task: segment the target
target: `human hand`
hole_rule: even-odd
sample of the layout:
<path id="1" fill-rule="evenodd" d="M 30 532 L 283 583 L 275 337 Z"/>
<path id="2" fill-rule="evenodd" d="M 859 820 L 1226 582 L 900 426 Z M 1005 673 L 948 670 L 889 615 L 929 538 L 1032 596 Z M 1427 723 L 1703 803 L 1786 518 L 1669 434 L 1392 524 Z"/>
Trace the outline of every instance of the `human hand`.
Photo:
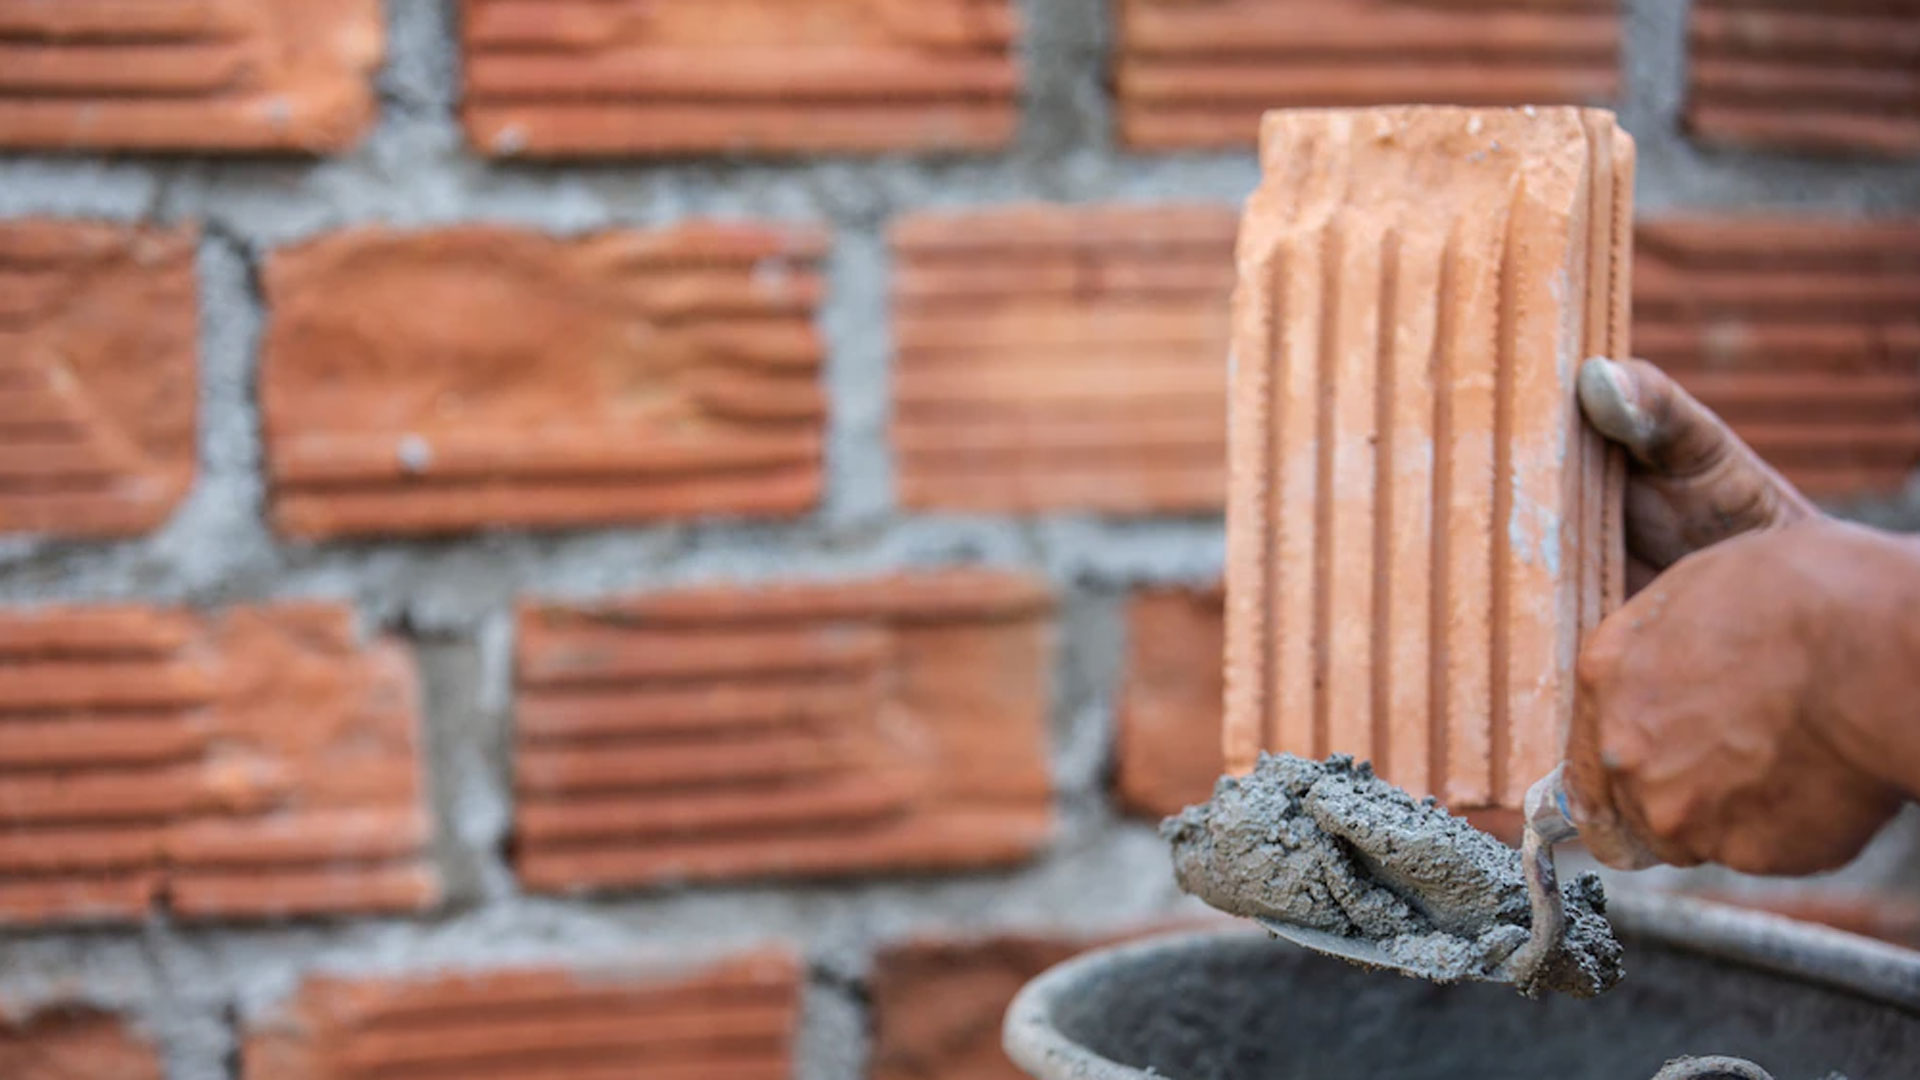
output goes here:
<path id="1" fill-rule="evenodd" d="M 1920 547 L 1909 539 L 1831 520 L 1815 518 L 1731 539 L 1680 560 L 1595 630 L 1582 648 L 1565 783 L 1583 840 L 1601 861 L 1627 870 L 1663 862 L 1684 866 L 1711 861 L 1751 873 L 1802 874 L 1831 869 L 1851 859 L 1920 786 L 1920 725 L 1914 718 L 1920 666 Z"/>
<path id="2" fill-rule="evenodd" d="M 1601 860 L 1622 868 L 1714 861 L 1752 872 L 1805 874 L 1849 860 L 1920 783 L 1920 738 L 1900 733 L 1915 689 L 1916 636 L 1908 604 L 1920 597 L 1920 553 L 1907 541 L 1829 521 L 1713 415 L 1650 363 L 1592 360 L 1580 371 L 1582 407 L 1597 430 L 1625 446 L 1632 459 L 1625 518 L 1634 598 L 1590 635 L 1581 655 L 1566 782 L 1587 844 Z"/>
<path id="3" fill-rule="evenodd" d="M 1653 576 L 1689 554 L 1748 531 L 1770 528 L 1820 516 L 1811 503 L 1728 429 L 1724 423 L 1657 368 L 1643 361 L 1614 362 L 1598 358 L 1587 361 L 1579 374 L 1578 389 L 1583 411 L 1596 429 L 1628 450 L 1630 460 L 1625 519 L 1630 593 L 1639 591 Z"/>

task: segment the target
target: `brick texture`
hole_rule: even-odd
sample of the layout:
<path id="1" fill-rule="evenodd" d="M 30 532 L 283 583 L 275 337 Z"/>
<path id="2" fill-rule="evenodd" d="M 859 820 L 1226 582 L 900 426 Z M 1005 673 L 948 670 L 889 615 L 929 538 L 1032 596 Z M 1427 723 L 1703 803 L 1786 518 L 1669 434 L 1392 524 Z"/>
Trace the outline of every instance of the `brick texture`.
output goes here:
<path id="1" fill-rule="evenodd" d="M 819 378 L 823 347 L 812 320 L 823 287 L 815 265 L 826 243 L 819 233 L 744 225 L 695 224 L 658 232 L 615 232 L 574 240 L 489 226 L 409 233 L 370 227 L 337 234 L 273 256 L 266 277 L 271 316 L 261 386 L 276 526 L 293 537 L 441 533 L 492 526 L 554 527 L 726 514 L 790 516 L 809 509 L 819 498 L 825 402 Z"/>
<path id="2" fill-rule="evenodd" d="M 1829 0 L 1814 5 L 1785 0 L 1693 0 L 1689 38 L 1687 124 L 1700 140 L 1760 148 L 1897 155 L 1920 155 L 1920 6 L 1895 0 Z"/>
<path id="3" fill-rule="evenodd" d="M 784 1080 L 793 1075 L 793 1042 L 798 1023 L 802 970 L 796 956 L 769 949 L 695 971 L 661 972 L 607 964 L 584 968 L 525 968 L 411 979 L 311 978 L 281 1007 L 250 1023 L 245 1034 L 241 1075 L 247 1080 L 360 1080 L 373 1077 L 463 1076 L 499 1080 L 611 1080 L 634 1077 Z"/>
<path id="4" fill-rule="evenodd" d="M 1559 759 L 1579 634 L 1618 599 L 1624 574 L 1618 511 L 1624 467 L 1580 421 L 1573 390 L 1579 357 L 1626 355 L 1633 145 L 1604 111 L 1390 109 L 1270 114 L 1263 135 L 1264 181 L 1251 200 L 1241 236 L 1229 521 L 1226 751 L 1230 767 L 1245 770 L 1262 747 L 1321 757 L 1338 750 L 1373 760 L 1384 776 L 1416 792 L 1434 792 L 1455 809 L 1517 805 L 1526 787 Z"/>
<path id="5" fill-rule="evenodd" d="M 1263 111 L 1278 108 L 1387 105 L 1413 101 L 1456 105 L 1604 104 L 1616 95 L 1621 24 L 1617 0 L 1555 0 L 1551 3 L 1518 3 L 1513 0 L 1124 0 L 1116 0 L 1120 20 L 1116 80 L 1120 136 L 1127 145 L 1147 149 L 1247 146 L 1255 141 Z"/>
<path id="6" fill-rule="evenodd" d="M 1011 52 L 1016 30 L 1009 0 L 465 0 L 466 124 L 473 144 L 496 155 L 577 156 L 980 150 L 1007 145 L 1016 127 L 1019 78 Z"/>
<path id="7" fill-rule="evenodd" d="M 381 0 L 0 0 L 0 148 L 128 150 L 206 153 L 276 151 L 316 153 L 345 150 L 372 126 L 376 109 L 372 80 L 385 48 Z"/>
<path id="8" fill-rule="evenodd" d="M 192 231 L 41 220 L 0 224 L 0 531 L 100 538 L 140 533 L 160 525 L 182 498 L 194 477 L 197 342 L 196 239 Z"/>
<path id="9" fill-rule="evenodd" d="M 1159 589 L 1141 593 L 1129 603 L 1127 668 L 1118 717 L 1116 792 L 1123 807 L 1134 814 L 1158 818 L 1209 798 L 1215 782 L 1223 771 L 1221 713 L 1224 696 L 1224 595 L 1218 590 Z"/>
<path id="10" fill-rule="evenodd" d="M 358 642 L 346 608 L 311 604 L 235 609 L 209 616 L 152 608 L 74 608 L 15 611 L 0 615 L 0 922 L 123 921 L 164 907 L 183 917 L 254 917 L 411 910 L 434 902 L 438 883 L 425 858 L 431 827 L 422 800 L 415 679 L 398 644 Z"/>
<path id="11" fill-rule="evenodd" d="M 164 1080 L 164 1070 L 155 1049 L 143 1038 L 133 1034 L 123 1020 L 111 1014 L 83 1008 L 53 1008 L 16 1018 L 0 1019 L 0 1075 L 10 1080 Z"/>
<path id="12" fill-rule="evenodd" d="M 901 503 L 913 509 L 968 511 L 1218 512 L 1224 503 L 1225 388 L 1235 216 L 1224 207 L 1078 207 L 1025 206 L 985 212 L 907 218 L 896 225 L 894 416 L 892 433 Z"/>
<path id="13" fill-rule="evenodd" d="M 1010 1062 L 1001 1047 L 1002 1020 L 1014 996 L 1031 979 L 1089 947 L 1087 942 L 1037 937 L 998 937 L 974 941 L 924 940 L 904 942 L 884 948 L 875 959 L 871 990 L 875 1022 L 868 1080 L 1024 1080 L 1025 1074 Z"/>
<path id="14" fill-rule="evenodd" d="M 1826 497 L 1898 492 L 1920 463 L 1920 220 L 1888 221 L 1761 217 L 1662 219 L 1638 227 L 1634 291 L 1636 347 L 1642 355 L 1666 368 L 1734 427 L 1758 452 L 1811 494 Z"/>
<path id="15" fill-rule="evenodd" d="M 593 608 L 530 606 L 520 615 L 518 721 L 515 741 L 517 865 L 528 888 L 558 891 L 715 879 L 977 867 L 1015 862 L 1035 852 L 1049 836 L 1051 817 L 1045 731 L 1049 700 L 1048 594 L 1025 578 L 978 572 L 951 572 L 852 584 L 685 591 Z"/>

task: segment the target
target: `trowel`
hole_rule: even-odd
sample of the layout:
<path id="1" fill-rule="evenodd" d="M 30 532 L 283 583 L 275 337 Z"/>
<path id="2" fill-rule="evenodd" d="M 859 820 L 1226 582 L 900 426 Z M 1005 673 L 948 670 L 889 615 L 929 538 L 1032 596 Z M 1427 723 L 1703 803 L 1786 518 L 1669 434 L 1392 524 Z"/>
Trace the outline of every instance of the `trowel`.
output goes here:
<path id="1" fill-rule="evenodd" d="M 1521 851 L 1522 869 L 1531 905 L 1531 936 L 1494 970 L 1467 977 L 1480 981 L 1514 985 L 1524 991 L 1533 984 L 1565 935 L 1567 920 L 1553 852 L 1554 845 L 1577 837 L 1578 831 L 1571 818 L 1563 782 L 1563 765 L 1531 786 L 1524 800 L 1525 823 Z M 1375 941 L 1289 924 L 1265 916 L 1253 919 L 1273 936 L 1368 968 L 1393 971 L 1417 978 L 1433 978 L 1431 971 L 1396 960 Z"/>

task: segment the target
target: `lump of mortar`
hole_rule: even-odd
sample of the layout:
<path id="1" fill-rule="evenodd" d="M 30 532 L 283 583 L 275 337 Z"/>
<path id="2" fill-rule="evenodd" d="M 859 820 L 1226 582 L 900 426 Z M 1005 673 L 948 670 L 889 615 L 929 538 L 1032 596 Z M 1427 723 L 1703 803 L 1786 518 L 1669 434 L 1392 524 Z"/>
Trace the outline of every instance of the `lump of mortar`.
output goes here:
<path id="1" fill-rule="evenodd" d="M 1518 853 L 1429 801 L 1421 801 L 1373 776 L 1369 766 L 1339 754 L 1322 763 L 1285 755 L 1263 755 L 1251 775 L 1220 780 L 1212 800 L 1166 820 L 1160 831 L 1172 846 L 1175 876 L 1182 889 L 1224 911 L 1372 941 L 1398 963 L 1444 983 L 1493 973 L 1528 937 L 1531 915 Z M 1567 933 L 1535 986 L 1589 998 L 1610 989 L 1621 977 L 1621 949 L 1604 917 L 1604 897 L 1597 879 L 1589 873 L 1564 886 Z"/>

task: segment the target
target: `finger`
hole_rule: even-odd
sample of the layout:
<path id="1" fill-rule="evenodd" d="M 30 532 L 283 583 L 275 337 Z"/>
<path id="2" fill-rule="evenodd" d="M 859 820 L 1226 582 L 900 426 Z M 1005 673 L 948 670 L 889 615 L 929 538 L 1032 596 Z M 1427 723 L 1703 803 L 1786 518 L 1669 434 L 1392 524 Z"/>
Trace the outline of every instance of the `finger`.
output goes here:
<path id="1" fill-rule="evenodd" d="M 1574 823 L 1579 827 L 1581 840 L 1598 860 L 1617 869 L 1634 870 L 1656 865 L 1661 861 L 1641 842 L 1616 803 L 1614 769 L 1602 750 L 1606 684 L 1617 666 L 1605 623 L 1591 635 L 1578 664 L 1574 710 L 1569 733 L 1563 782 Z"/>
<path id="2" fill-rule="evenodd" d="M 1618 362 L 1596 357 L 1584 363 L 1577 381 L 1582 408 L 1597 430 L 1627 449 L 1641 465 L 1665 476 L 1680 478 L 1706 471 L 1744 448 L 1744 444 L 1713 414 L 1654 366 L 1643 361 Z"/>
<path id="3" fill-rule="evenodd" d="M 1595 428 L 1627 449 L 1636 462 L 1636 483 L 1630 491 L 1630 545 L 1636 554 L 1658 570 L 1699 549 L 1741 533 L 1813 517 L 1818 511 L 1790 484 L 1763 461 L 1717 417 L 1653 365 L 1640 361 L 1619 363 L 1597 357 L 1583 365 L 1577 384 L 1582 408 Z"/>
<path id="4" fill-rule="evenodd" d="M 1659 569 L 1636 554 L 1629 554 L 1626 564 L 1625 591 L 1628 597 L 1636 595 L 1649 585 L 1658 575 Z"/>

